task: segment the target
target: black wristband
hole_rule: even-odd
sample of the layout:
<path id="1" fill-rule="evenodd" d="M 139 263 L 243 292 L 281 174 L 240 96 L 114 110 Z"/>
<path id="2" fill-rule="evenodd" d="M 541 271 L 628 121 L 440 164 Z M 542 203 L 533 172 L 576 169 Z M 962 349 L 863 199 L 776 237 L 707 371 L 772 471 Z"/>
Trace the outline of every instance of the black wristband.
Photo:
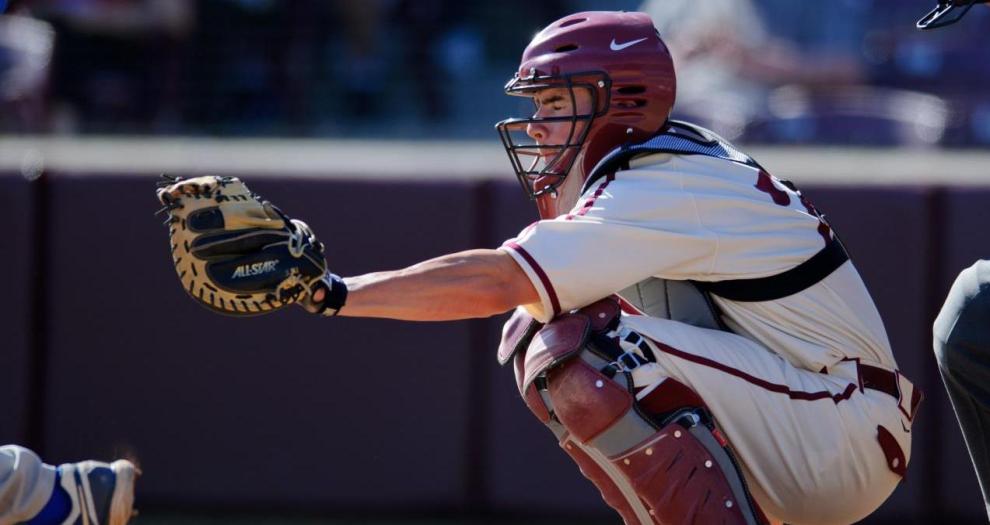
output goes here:
<path id="1" fill-rule="evenodd" d="M 326 296 L 323 302 L 323 306 L 320 313 L 325 316 L 336 316 L 345 304 L 348 292 L 346 285 L 342 278 L 334 274 L 328 272 L 325 278 L 325 282 L 327 286 Z"/>

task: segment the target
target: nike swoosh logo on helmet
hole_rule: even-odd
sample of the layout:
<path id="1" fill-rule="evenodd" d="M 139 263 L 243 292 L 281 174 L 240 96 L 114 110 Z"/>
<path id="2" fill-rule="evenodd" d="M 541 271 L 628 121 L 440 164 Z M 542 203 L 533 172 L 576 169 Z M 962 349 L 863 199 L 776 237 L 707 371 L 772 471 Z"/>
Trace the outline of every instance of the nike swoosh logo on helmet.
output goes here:
<path id="1" fill-rule="evenodd" d="M 643 41 L 647 40 L 647 36 L 639 39 L 627 42 L 620 44 L 616 42 L 614 38 L 612 40 L 610 44 L 610 49 L 614 51 L 620 51 Z"/>

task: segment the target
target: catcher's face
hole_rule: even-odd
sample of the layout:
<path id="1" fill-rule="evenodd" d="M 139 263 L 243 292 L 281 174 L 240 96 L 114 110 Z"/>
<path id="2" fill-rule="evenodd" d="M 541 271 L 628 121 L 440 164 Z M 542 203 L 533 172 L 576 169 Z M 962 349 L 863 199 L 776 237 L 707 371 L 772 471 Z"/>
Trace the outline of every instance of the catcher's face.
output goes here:
<path id="1" fill-rule="evenodd" d="M 584 90 L 574 90 L 573 103 L 570 89 L 564 88 L 547 88 L 536 93 L 533 97 L 533 101 L 536 107 L 533 117 L 541 119 L 587 114 L 592 111 L 592 103 L 590 95 Z M 566 143 L 569 137 L 580 135 L 587 123 L 583 121 L 572 122 L 560 121 L 538 121 L 527 124 L 526 132 L 538 145 L 547 144 L 559 144 Z M 544 157 L 556 154 L 558 150 L 539 151 Z"/>
<path id="2" fill-rule="evenodd" d="M 591 114 L 593 107 L 592 98 L 588 92 L 580 89 L 572 90 L 565 88 L 548 88 L 535 92 L 533 99 L 536 110 L 532 117 L 539 120 L 529 123 L 526 128 L 526 134 L 538 145 L 556 145 L 572 143 L 574 138 L 582 135 L 589 122 L 585 120 L 570 120 L 575 115 Z M 549 186 L 555 186 L 557 191 L 545 197 L 548 202 L 540 206 L 541 210 L 551 204 L 555 211 L 554 216 L 571 207 L 576 201 L 579 192 L 570 190 L 579 190 L 583 181 L 583 177 L 574 176 L 568 177 L 564 174 L 545 173 L 531 181 L 534 192 L 540 194 L 541 190 Z M 545 163 L 553 162 L 555 158 L 564 155 L 578 155 L 577 150 L 562 151 L 557 147 L 536 150 Z"/>
<path id="3" fill-rule="evenodd" d="M 561 209 L 574 199 L 562 198 L 568 183 L 582 185 L 583 173 L 573 174 L 574 168 L 581 165 L 578 161 L 586 146 L 585 141 L 595 118 L 606 111 L 598 107 L 600 85 L 607 85 L 605 74 L 591 73 L 578 77 L 566 76 L 515 76 L 506 86 L 506 94 L 528 98 L 534 105 L 536 110 L 525 117 L 515 117 L 502 120 L 496 126 L 517 177 L 526 193 L 536 201 L 542 217 L 550 217 L 550 208 Z"/>

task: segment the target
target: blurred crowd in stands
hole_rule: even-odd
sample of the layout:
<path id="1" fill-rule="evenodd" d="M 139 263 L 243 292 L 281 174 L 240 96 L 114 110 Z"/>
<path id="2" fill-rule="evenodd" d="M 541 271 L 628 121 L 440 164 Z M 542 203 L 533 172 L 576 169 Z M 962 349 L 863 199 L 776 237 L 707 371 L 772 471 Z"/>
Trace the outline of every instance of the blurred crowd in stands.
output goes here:
<path id="1" fill-rule="evenodd" d="M 495 120 L 529 110 L 518 99 L 502 96 L 502 85 L 512 75 L 522 49 L 539 28 L 568 12 L 592 9 L 642 10 L 651 14 L 673 53 L 680 80 L 675 115 L 709 127 L 731 139 L 750 143 L 945 146 L 990 146 L 990 8 L 976 7 L 955 27 L 920 33 L 913 24 L 936 0 L 498 0 L 9 0 L 0 22 L 0 132 L 7 133 L 427 138 L 492 138 Z"/>

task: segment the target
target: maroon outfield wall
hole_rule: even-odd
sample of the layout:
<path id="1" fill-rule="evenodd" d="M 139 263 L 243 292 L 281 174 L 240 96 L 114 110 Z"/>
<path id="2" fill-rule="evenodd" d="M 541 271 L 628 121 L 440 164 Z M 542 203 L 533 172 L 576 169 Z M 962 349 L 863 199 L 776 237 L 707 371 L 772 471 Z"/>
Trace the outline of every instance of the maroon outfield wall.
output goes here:
<path id="1" fill-rule="evenodd" d="M 53 462 L 134 452 L 145 469 L 139 496 L 145 508 L 271 510 L 372 513 L 447 513 L 610 517 L 593 488 L 581 479 L 554 441 L 518 399 L 511 370 L 498 367 L 494 355 L 499 328 L 496 321 L 424 324 L 352 319 L 318 320 L 293 310 L 255 319 L 234 319 L 211 314 L 185 297 L 171 267 L 164 228 L 153 214 L 153 177 L 48 174 L 44 186 L 10 175 L 0 176 L 0 216 L 14 231 L 0 241 L 0 272 L 8 294 L 0 330 L 4 378 L 0 392 L 8 404 L 0 421 L 0 438 L 30 443 Z M 916 430 L 914 452 L 908 478 L 871 522 L 921 522 L 939 515 L 975 521 L 985 516 L 971 468 L 935 370 L 929 328 L 952 274 L 988 251 L 984 232 L 988 191 L 874 186 L 805 188 L 843 238 L 876 299 L 903 370 L 927 392 Z M 327 244 L 331 268 L 345 274 L 395 268 L 450 251 L 495 246 L 536 218 L 514 182 L 380 182 L 277 178 L 247 175 L 252 188 L 308 221 Z M 40 204 L 44 236 L 34 232 L 31 208 Z M 36 276 L 26 254 L 45 254 Z M 31 307 L 43 315 L 32 321 Z M 44 336 L 29 336 L 39 326 Z"/>

